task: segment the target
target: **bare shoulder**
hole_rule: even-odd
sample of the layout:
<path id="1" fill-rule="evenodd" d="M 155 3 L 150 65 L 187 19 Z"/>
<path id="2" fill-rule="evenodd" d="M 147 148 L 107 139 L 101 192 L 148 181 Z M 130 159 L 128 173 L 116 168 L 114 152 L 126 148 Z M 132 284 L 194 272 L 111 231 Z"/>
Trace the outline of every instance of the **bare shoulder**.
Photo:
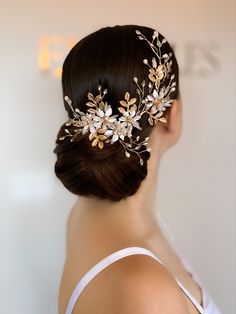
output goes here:
<path id="1" fill-rule="evenodd" d="M 112 307 L 116 309 L 117 313 L 130 314 L 142 314 L 146 313 L 151 314 L 174 314 L 188 314 L 187 305 L 183 294 L 174 278 L 165 267 L 150 256 L 142 255 L 134 255 L 123 259 L 125 260 L 121 263 L 122 271 L 119 275 L 119 279 L 117 282 L 116 288 L 114 291 L 114 296 Z"/>

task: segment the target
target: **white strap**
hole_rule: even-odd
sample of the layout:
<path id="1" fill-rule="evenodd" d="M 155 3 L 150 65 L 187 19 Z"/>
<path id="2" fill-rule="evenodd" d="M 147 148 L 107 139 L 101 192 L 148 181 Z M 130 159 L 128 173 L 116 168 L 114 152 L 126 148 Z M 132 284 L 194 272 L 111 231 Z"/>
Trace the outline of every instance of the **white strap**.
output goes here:
<path id="1" fill-rule="evenodd" d="M 143 254 L 148 255 L 152 257 L 158 261 L 164 266 L 165 266 L 159 258 L 150 251 L 145 248 L 141 247 L 126 247 L 111 254 L 100 261 L 87 272 L 81 279 L 75 288 L 71 296 L 66 309 L 66 314 L 72 314 L 73 309 L 77 300 L 79 296 L 90 281 L 100 272 L 108 266 L 114 262 L 127 256 L 138 254 Z M 205 313 L 202 307 L 190 293 L 182 284 L 175 276 L 175 278 L 178 284 L 184 292 L 189 298 L 199 311 L 201 314 Z"/>

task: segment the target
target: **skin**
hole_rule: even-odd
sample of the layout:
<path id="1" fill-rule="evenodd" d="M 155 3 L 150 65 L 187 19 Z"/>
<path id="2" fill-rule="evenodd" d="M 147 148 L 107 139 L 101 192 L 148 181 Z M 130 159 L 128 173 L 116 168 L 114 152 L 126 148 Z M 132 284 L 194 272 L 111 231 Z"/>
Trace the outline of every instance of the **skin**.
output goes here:
<path id="1" fill-rule="evenodd" d="M 59 295 L 59 313 L 64 313 L 69 298 L 75 286 L 83 275 L 94 265 L 103 258 L 115 251 L 128 246 L 143 246 L 150 250 L 158 256 L 167 267 L 164 267 L 153 259 L 142 255 L 133 255 L 118 261 L 106 269 L 96 277 L 92 281 L 80 296 L 73 313 L 103 314 L 107 313 L 152 314 L 186 313 L 197 314 L 197 309 L 179 287 L 174 279 L 173 274 L 182 282 L 201 305 L 201 289 L 186 270 L 177 254 L 165 237 L 156 218 L 155 207 L 158 176 L 161 159 L 165 152 L 175 144 L 180 137 L 182 128 L 182 105 L 181 100 L 175 100 L 166 115 L 167 123 L 159 123 L 153 128 L 148 145 L 151 149 L 151 155 L 148 161 L 148 175 L 143 181 L 139 189 L 133 196 L 115 203 L 106 200 L 94 199 L 86 197 L 79 197 L 70 213 L 67 229 L 67 255 L 62 276 Z M 137 308 L 129 308 L 131 299 Z"/>

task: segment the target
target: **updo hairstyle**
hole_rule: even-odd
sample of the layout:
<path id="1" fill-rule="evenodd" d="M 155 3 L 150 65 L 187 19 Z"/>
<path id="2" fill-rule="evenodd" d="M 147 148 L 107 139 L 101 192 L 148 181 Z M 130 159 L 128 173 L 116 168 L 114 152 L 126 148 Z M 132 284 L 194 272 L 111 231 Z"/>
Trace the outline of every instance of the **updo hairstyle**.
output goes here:
<path id="1" fill-rule="evenodd" d="M 154 30 L 148 27 L 133 25 L 105 27 L 90 34 L 79 41 L 71 50 L 64 61 L 62 71 L 62 81 L 63 97 L 68 94 L 74 107 L 86 112 L 87 92 L 97 93 L 99 84 L 108 91 L 104 98 L 112 108 L 114 114 L 120 114 L 118 110 L 120 100 L 124 99 L 125 92 L 128 91 L 132 97 L 137 97 L 136 86 L 132 80 L 135 75 L 139 81 L 148 80 L 148 67 L 142 63 L 144 58 L 151 60 L 153 56 L 153 52 L 146 42 L 139 40 L 135 32 L 136 29 L 140 30 L 146 37 L 151 39 Z M 150 156 L 149 152 L 141 153 L 145 165 L 141 166 L 137 155 L 131 153 L 130 158 L 125 157 L 123 147 L 118 141 L 101 149 L 92 146 L 87 134 L 80 137 L 79 141 L 73 142 L 69 140 L 60 141 L 59 139 L 65 127 L 63 124 L 58 134 L 54 151 L 57 156 L 55 167 L 56 175 L 67 189 L 74 194 L 114 201 L 118 201 L 134 194 L 147 174 L 147 162 Z M 178 78 L 179 74 L 178 65 L 173 50 L 167 41 L 162 47 L 162 54 L 172 52 L 172 70 L 177 84 L 176 89 L 171 96 L 174 100 L 178 98 Z M 145 114 L 139 121 L 142 131 L 133 127 L 132 136 L 140 136 L 141 141 L 150 135 L 153 127 L 148 124 Z M 64 104 L 70 118 L 72 117 L 64 99 Z"/>

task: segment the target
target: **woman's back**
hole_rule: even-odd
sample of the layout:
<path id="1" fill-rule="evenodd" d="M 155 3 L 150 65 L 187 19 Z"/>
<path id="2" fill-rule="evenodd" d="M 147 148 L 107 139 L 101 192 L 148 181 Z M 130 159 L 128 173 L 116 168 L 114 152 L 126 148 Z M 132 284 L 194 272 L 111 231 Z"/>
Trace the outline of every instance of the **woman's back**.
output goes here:
<path id="1" fill-rule="evenodd" d="M 201 289 L 198 285 L 188 273 L 172 248 L 162 235 L 152 234 L 148 238 L 138 240 L 131 235 L 129 237 L 126 231 L 123 236 L 121 232 L 117 233 L 117 224 L 107 226 L 99 225 L 93 218 L 93 222 L 90 221 L 74 209 L 71 213 L 68 223 L 68 253 L 61 282 L 59 301 L 59 313 L 64 314 L 69 300 L 73 290 L 85 273 L 105 257 L 122 248 L 134 246 L 149 248 L 159 257 L 161 261 L 165 261 L 165 265 L 170 272 L 164 267 L 151 258 L 144 255 L 133 255 L 122 259 L 106 268 L 92 280 L 77 300 L 73 313 L 104 313 L 104 305 L 108 306 L 108 301 L 111 307 L 116 299 L 116 288 L 123 285 L 123 278 L 127 278 L 127 275 L 136 268 L 139 275 L 141 269 L 145 277 L 151 268 L 154 273 L 159 273 L 159 280 L 169 280 L 170 273 L 176 276 L 192 294 L 200 305 L 202 301 Z M 188 310 L 190 314 L 198 314 L 197 309 L 185 294 L 183 294 Z M 92 222 L 93 228 L 90 227 Z"/>

